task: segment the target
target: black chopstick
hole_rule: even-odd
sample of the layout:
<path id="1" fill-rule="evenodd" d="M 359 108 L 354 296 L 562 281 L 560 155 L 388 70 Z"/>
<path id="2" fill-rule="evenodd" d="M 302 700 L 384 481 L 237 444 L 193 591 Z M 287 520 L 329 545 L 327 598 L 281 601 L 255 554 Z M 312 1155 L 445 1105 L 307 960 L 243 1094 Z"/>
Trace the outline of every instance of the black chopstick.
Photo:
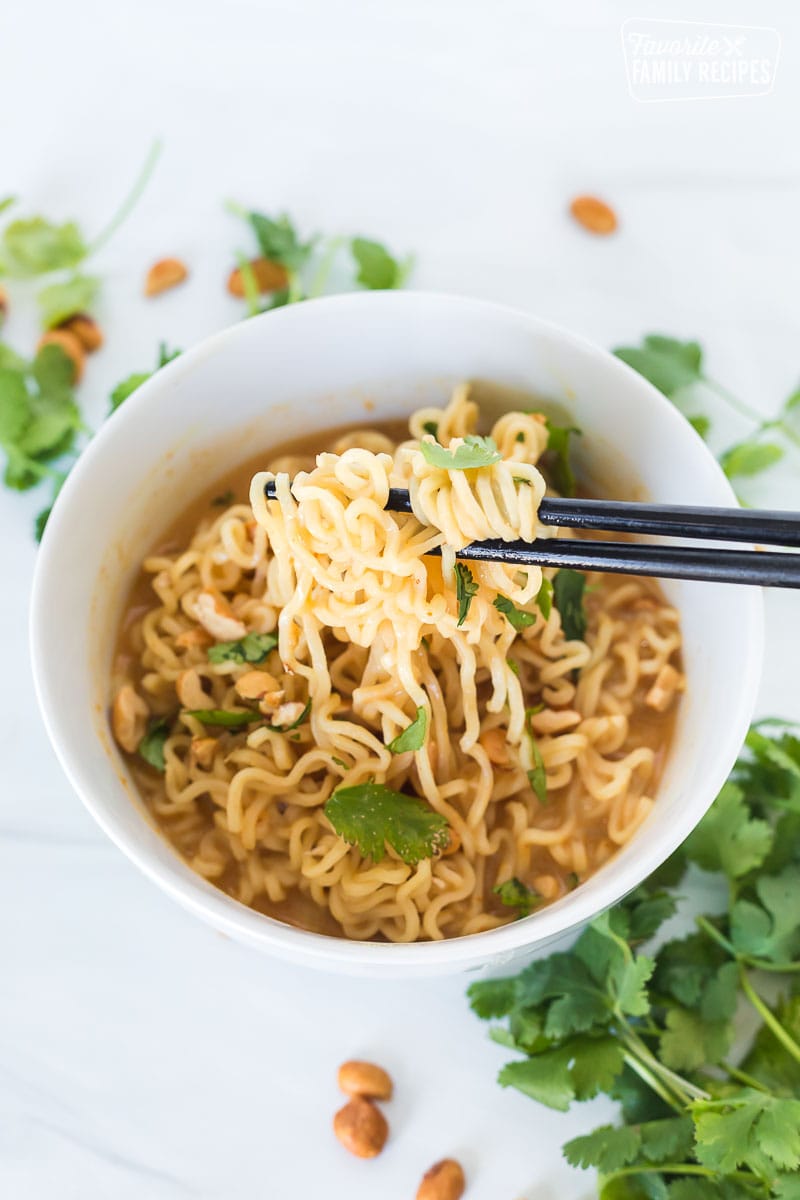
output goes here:
<path id="1" fill-rule="evenodd" d="M 590 499 L 543 497 L 537 514 L 542 524 L 591 530 L 743 542 L 800 547 L 800 514 L 787 511 L 767 511 L 712 507 L 665 506 L 640 503 Z M 390 489 L 387 508 L 394 511 L 411 512 L 409 493 L 402 489 Z"/>
<path id="2" fill-rule="evenodd" d="M 476 561 L 491 561 L 520 566 L 535 565 L 653 577 L 792 588 L 800 587 L 800 554 L 721 549 L 714 547 L 681 546 L 555 538 L 538 540 L 534 543 L 494 540 L 473 543 L 455 554 L 459 558 Z"/>
<path id="3" fill-rule="evenodd" d="M 542 538 L 534 542 L 491 540 L 473 543 L 457 553 L 458 558 L 476 561 L 491 561 L 521 566 L 530 565 L 565 567 L 577 570 L 792 588 L 800 587 L 800 555 L 707 547 L 598 541 L 585 539 Z M 537 512 L 543 524 L 599 531 L 747 542 L 800 547 L 800 514 L 782 511 L 765 511 L 702 507 L 664 506 L 625 502 L 544 497 Z M 392 511 L 411 512 L 410 496 L 406 490 L 391 488 L 386 507 Z M 274 481 L 265 485 L 266 499 L 275 499 Z"/>

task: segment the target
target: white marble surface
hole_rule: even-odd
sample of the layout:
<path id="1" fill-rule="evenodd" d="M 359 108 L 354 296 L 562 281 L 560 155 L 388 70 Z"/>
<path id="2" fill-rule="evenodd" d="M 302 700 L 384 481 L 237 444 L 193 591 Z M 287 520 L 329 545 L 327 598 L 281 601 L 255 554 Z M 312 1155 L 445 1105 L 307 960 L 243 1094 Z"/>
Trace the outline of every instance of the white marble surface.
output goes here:
<path id="1" fill-rule="evenodd" d="M 698 18 L 777 26 L 784 38 L 775 94 L 755 100 L 641 106 L 627 94 L 618 32 L 629 6 L 585 0 L 546 6 L 523 0 L 390 0 L 226 1 L 85 0 L 78 9 L 50 0 L 27 0 L 2 16 L 3 192 L 18 191 L 33 210 L 99 227 L 127 187 L 155 133 L 166 139 L 162 162 L 142 204 L 94 265 L 105 281 L 101 312 L 108 347 L 90 363 L 83 393 L 91 421 L 100 421 L 112 384 L 151 363 L 159 337 L 183 347 L 236 318 L 238 310 L 221 285 L 242 233 L 220 204 L 228 196 L 271 210 L 285 206 L 304 226 L 374 234 L 418 253 L 417 284 L 517 303 L 611 346 L 654 329 L 703 339 L 711 372 L 764 412 L 776 407 L 800 376 L 798 281 L 800 23 L 794 4 L 708 0 Z M 262 1196 L 411 1197 L 422 1170 L 445 1153 L 463 1158 L 475 1200 L 591 1196 L 592 1180 L 563 1166 L 557 1148 L 566 1137 L 597 1122 L 602 1105 L 561 1118 L 495 1086 L 493 1076 L 504 1056 L 465 1008 L 461 980 L 386 986 L 324 977 L 262 959 L 206 930 L 163 897 L 106 841 L 71 794 L 44 736 L 32 693 L 26 651 L 26 608 L 35 552 L 29 529 L 40 499 L 1 493 L 3 535 L 0 844 L 0 1194 L 19 1200 Z M 354 1053 L 383 1061 L 397 1078 L 390 1148 L 372 1165 L 349 1160 L 330 1134 L 336 1063 Z M 799 716 L 796 597 L 769 596 L 770 633 L 760 710 Z M 563 215 L 567 198 L 584 189 L 606 195 L 622 214 L 622 232 L 607 242 L 588 238 Z M 144 268 L 162 254 L 182 255 L 192 264 L 191 284 L 152 303 L 139 297 Z M 800 499 L 797 457 L 750 498 L 795 506 Z M 34 335 L 30 296 L 19 288 L 7 338 L 23 349 Z M 635 16 L 682 16 L 644 0 Z"/>

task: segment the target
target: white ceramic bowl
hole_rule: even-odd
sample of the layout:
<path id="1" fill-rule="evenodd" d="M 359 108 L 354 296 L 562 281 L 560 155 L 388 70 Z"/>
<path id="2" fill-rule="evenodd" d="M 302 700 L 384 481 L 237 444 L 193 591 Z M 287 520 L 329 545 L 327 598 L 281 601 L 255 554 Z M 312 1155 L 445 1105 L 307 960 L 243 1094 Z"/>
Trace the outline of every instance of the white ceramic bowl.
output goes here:
<path id="1" fill-rule="evenodd" d="M 37 691 L 50 738 L 76 791 L 110 838 L 161 888 L 212 926 L 260 950 L 339 972 L 382 975 L 436 974 L 476 968 L 505 969 L 585 922 L 635 887 L 677 847 L 708 808 L 733 764 L 750 720 L 762 656 L 762 602 L 759 590 L 732 586 L 669 582 L 664 589 L 681 611 L 688 685 L 654 812 L 629 844 L 579 889 L 533 916 L 493 931 L 447 941 L 406 945 L 359 943 L 304 932 L 251 911 L 194 874 L 148 823 L 107 724 L 108 674 L 115 628 L 132 575 L 161 530 L 199 489 L 262 447 L 346 421 L 401 417 L 423 403 L 442 402 L 457 380 L 481 379 L 532 391 L 561 405 L 583 431 L 578 454 L 607 495 L 638 493 L 663 503 L 734 504 L 732 490 L 702 441 L 661 394 L 610 354 L 524 313 L 469 299 L 402 292 L 349 295 L 299 304 L 239 323 L 187 352 L 138 390 L 100 431 L 75 466 L 54 510 L 39 555 L 32 602 L 32 652 Z"/>

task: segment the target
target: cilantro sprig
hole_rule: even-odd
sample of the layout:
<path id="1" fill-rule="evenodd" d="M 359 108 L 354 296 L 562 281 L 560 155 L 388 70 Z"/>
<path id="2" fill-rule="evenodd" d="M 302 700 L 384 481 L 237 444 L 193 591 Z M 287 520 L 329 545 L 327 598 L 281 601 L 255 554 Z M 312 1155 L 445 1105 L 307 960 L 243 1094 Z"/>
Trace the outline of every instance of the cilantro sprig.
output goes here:
<path id="1" fill-rule="evenodd" d="M 209 648 L 207 654 L 208 660 L 213 664 L 231 663 L 239 665 L 248 664 L 259 664 L 265 660 L 278 643 L 277 635 L 270 633 L 263 634 L 255 633 L 248 633 L 241 640 L 217 643 Z"/>
<path id="2" fill-rule="evenodd" d="M 516 909 L 519 918 L 529 915 L 537 905 L 541 903 L 541 897 L 517 877 L 513 877 L 493 887 L 493 893 L 498 896 L 502 904 Z"/>
<path id="3" fill-rule="evenodd" d="M 451 450 L 434 441 L 423 440 L 418 445 L 424 459 L 431 465 L 448 470 L 467 470 L 489 466 L 501 461 L 502 457 L 493 438 L 475 435 L 467 435 L 459 445 Z"/>
<path id="4" fill-rule="evenodd" d="M 467 617 L 472 600 L 479 590 L 479 586 L 466 564 L 460 561 L 455 563 L 456 596 L 458 608 L 458 616 L 457 627 L 462 626 Z"/>
<path id="5" fill-rule="evenodd" d="M 404 730 L 388 743 L 387 748 L 394 754 L 420 750 L 425 742 L 428 720 L 426 708 L 419 706 L 415 718 Z"/>
<path id="6" fill-rule="evenodd" d="M 420 798 L 392 790 L 385 785 L 372 781 L 336 790 L 325 804 L 324 811 L 337 834 L 347 842 L 357 846 L 361 854 L 377 863 L 384 859 L 386 843 L 408 864 L 413 865 L 443 850 L 449 839 L 449 826 L 447 821 Z"/>
<path id="7" fill-rule="evenodd" d="M 714 425 L 707 414 L 695 411 L 699 396 L 713 396 L 751 426 L 746 436 L 722 452 L 719 461 L 728 478 L 734 482 L 756 476 L 783 459 L 787 442 L 800 449 L 800 427 L 797 420 L 800 409 L 800 388 L 790 395 L 774 417 L 766 417 L 705 374 L 702 347 L 696 340 L 686 341 L 659 334 L 645 335 L 640 346 L 617 347 L 613 352 L 666 395 L 686 417 L 701 437 L 707 439 Z M 775 434 L 780 440 L 771 440 Z"/>
<path id="8" fill-rule="evenodd" d="M 493 1028 L 491 1036 L 520 1055 L 500 1071 L 499 1082 L 559 1111 L 604 1092 L 620 1103 L 621 1124 L 602 1126 L 565 1144 L 564 1155 L 574 1167 L 598 1169 L 601 1200 L 736 1200 L 800 1196 L 800 998 L 795 989 L 800 967 L 800 738 L 792 725 L 771 721 L 753 726 L 740 760 L 712 808 L 679 852 L 630 896 L 591 924 L 571 949 L 537 961 L 516 976 L 474 983 L 468 993 L 477 1016 L 504 1023 Z M 728 887 L 724 912 L 697 918 L 694 932 L 651 949 L 647 944 L 676 910 L 682 877 L 689 863 L 713 874 Z M 736 1054 L 734 1034 L 744 1007 L 750 1011 L 748 1045 Z M 763 997 L 758 975 L 768 973 L 784 990 L 775 1003 Z"/>

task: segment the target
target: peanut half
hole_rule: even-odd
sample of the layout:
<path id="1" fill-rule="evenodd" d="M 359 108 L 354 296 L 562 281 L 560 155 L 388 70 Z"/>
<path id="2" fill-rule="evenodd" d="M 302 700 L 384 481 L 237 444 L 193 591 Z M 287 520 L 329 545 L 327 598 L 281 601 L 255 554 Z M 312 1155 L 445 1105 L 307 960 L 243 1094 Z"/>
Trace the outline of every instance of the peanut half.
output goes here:
<path id="1" fill-rule="evenodd" d="M 287 287 L 288 277 L 286 270 L 283 266 L 264 257 L 250 260 L 249 265 L 255 285 L 259 293 L 268 293 Z M 229 293 L 240 298 L 245 297 L 245 289 L 242 269 L 238 267 L 230 272 L 227 285 Z"/>
<path id="2" fill-rule="evenodd" d="M 372 1101 L 356 1095 L 335 1114 L 333 1122 L 334 1133 L 342 1145 L 352 1154 L 361 1158 L 373 1158 L 382 1151 L 388 1136 L 388 1125 L 384 1116 Z"/>
<path id="3" fill-rule="evenodd" d="M 378 1100 L 387 1100 L 391 1098 L 393 1087 L 391 1078 L 383 1068 L 370 1062 L 355 1060 L 349 1060 L 341 1065 L 338 1072 L 338 1084 L 341 1091 L 350 1096 L 358 1096 Z"/>
<path id="4" fill-rule="evenodd" d="M 188 269 L 182 261 L 176 258 L 166 258 L 156 262 L 147 273 L 144 291 L 147 296 L 154 296 L 174 287 L 184 281 L 188 275 Z"/>
<path id="5" fill-rule="evenodd" d="M 146 731 L 149 707 L 130 684 L 125 684 L 117 693 L 113 701 L 111 723 L 115 739 L 124 750 L 131 754 L 135 753 Z"/>
<path id="6" fill-rule="evenodd" d="M 433 1165 L 424 1175 L 417 1192 L 416 1200 L 459 1200 L 463 1194 L 466 1186 L 464 1173 L 459 1163 L 452 1159 L 443 1159 Z"/>
<path id="7" fill-rule="evenodd" d="M 508 765 L 509 761 L 506 732 L 502 728 L 496 727 L 482 732 L 478 740 L 485 751 L 490 762 L 495 765 Z"/>
<path id="8" fill-rule="evenodd" d="M 103 345 L 104 337 L 99 325 L 87 313 L 78 313 L 60 323 L 57 328 L 71 333 L 80 343 L 86 353 L 93 353 Z"/>
<path id="9" fill-rule="evenodd" d="M 618 223 L 617 217 L 613 209 L 605 202 L 595 197 L 589 196 L 579 196 L 574 199 L 570 206 L 570 212 L 577 222 L 585 229 L 593 234 L 605 236 L 611 234 L 617 229 Z"/>

